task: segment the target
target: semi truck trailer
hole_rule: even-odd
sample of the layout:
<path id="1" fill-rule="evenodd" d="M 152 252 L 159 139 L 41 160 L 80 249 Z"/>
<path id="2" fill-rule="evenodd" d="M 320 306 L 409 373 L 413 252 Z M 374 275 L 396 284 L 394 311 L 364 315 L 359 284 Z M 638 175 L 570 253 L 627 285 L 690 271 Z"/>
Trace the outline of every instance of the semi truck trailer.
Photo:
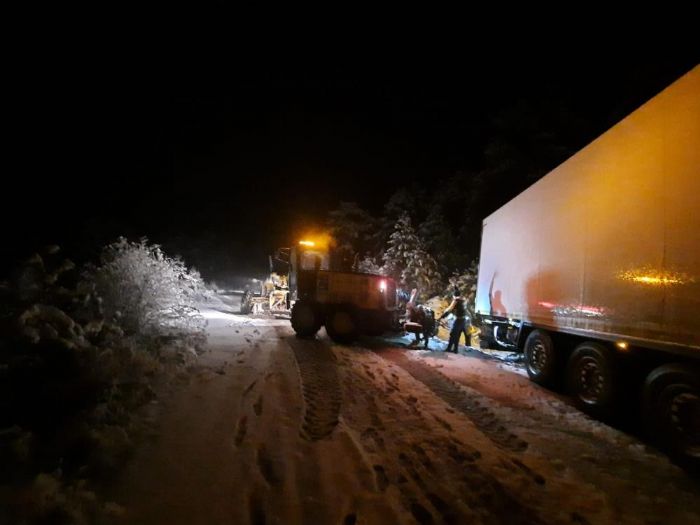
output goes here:
<path id="1" fill-rule="evenodd" d="M 475 310 L 482 323 L 482 344 L 513 348 L 523 352 L 529 379 L 546 386 L 564 385 L 582 410 L 602 418 L 612 417 L 630 402 L 636 403 L 652 437 L 683 458 L 697 464 L 700 457 L 700 65 L 695 68 L 488 217 L 483 222 L 480 262 Z"/>

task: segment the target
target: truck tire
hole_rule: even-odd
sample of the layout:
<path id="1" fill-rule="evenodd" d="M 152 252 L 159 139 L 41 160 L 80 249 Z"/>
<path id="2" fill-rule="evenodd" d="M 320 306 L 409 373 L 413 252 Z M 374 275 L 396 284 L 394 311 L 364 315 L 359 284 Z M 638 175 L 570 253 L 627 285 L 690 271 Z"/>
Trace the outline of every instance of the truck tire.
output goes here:
<path id="1" fill-rule="evenodd" d="M 679 460 L 696 469 L 700 467 L 700 371 L 678 364 L 666 364 L 655 369 L 646 378 L 643 390 L 643 415 L 649 435 Z"/>
<path id="2" fill-rule="evenodd" d="M 357 316 L 351 307 L 345 306 L 333 308 L 327 314 L 325 325 L 326 331 L 331 339 L 335 342 L 341 344 L 349 344 L 356 340 L 359 334 Z"/>
<path id="3" fill-rule="evenodd" d="M 547 332 L 543 330 L 536 329 L 529 334 L 526 340 L 524 348 L 526 361 L 526 367 L 529 378 L 536 383 L 545 386 L 551 386 L 556 382 L 558 366 L 558 358 L 551 338 Z"/>
<path id="4" fill-rule="evenodd" d="M 298 337 L 312 337 L 317 333 L 321 325 L 321 318 L 315 305 L 308 301 L 301 300 L 296 302 L 292 308 L 291 317 L 291 324 Z"/>
<path id="5" fill-rule="evenodd" d="M 617 383 L 614 372 L 613 355 L 609 349 L 597 342 L 584 342 L 576 347 L 568 360 L 566 373 L 567 389 L 580 410 L 599 419 L 605 420 L 614 416 L 617 405 Z"/>

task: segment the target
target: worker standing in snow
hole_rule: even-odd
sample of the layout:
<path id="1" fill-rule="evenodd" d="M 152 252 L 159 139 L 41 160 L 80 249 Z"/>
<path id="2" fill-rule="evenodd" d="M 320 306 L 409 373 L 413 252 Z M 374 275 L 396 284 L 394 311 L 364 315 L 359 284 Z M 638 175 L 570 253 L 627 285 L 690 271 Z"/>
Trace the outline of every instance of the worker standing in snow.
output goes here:
<path id="1" fill-rule="evenodd" d="M 457 353 L 461 334 L 465 333 L 465 345 L 468 346 L 466 306 L 459 289 L 455 287 L 453 300 L 446 310 L 442 314 L 438 319 L 441 320 L 451 313 L 456 317 L 451 329 L 449 342 L 446 351 L 449 352 Z"/>

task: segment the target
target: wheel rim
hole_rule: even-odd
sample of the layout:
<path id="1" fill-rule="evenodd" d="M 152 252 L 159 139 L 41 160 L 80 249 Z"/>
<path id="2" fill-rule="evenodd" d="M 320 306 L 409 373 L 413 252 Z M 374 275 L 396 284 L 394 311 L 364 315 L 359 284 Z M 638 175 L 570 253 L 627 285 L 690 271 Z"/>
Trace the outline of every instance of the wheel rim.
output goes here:
<path id="1" fill-rule="evenodd" d="M 576 377 L 577 381 L 577 394 L 580 399 L 587 404 L 596 404 L 600 402 L 604 395 L 606 378 L 597 360 L 588 356 L 581 359 L 578 364 Z"/>
<path id="2" fill-rule="evenodd" d="M 533 374 L 540 374 L 545 368 L 547 366 L 548 358 L 547 352 L 544 344 L 539 340 L 531 346 L 530 357 L 528 360 L 528 366 Z"/>
<path id="3" fill-rule="evenodd" d="M 675 432 L 682 436 L 687 445 L 686 452 L 694 456 L 700 456 L 700 395 L 696 392 L 689 391 L 676 393 L 669 401 L 669 420 Z"/>

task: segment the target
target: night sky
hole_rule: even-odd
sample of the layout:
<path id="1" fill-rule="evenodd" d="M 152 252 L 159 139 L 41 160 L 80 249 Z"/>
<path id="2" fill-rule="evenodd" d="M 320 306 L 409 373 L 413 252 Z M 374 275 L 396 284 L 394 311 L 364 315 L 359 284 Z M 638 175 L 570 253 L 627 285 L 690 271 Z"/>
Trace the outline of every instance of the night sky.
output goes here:
<path id="1" fill-rule="evenodd" d="M 566 108 L 576 125 L 566 130 L 548 129 L 552 134 L 565 133 L 567 146 L 576 151 L 694 66 L 697 57 L 661 57 L 654 61 L 611 55 L 606 60 L 533 62 L 514 64 L 496 60 L 483 61 L 448 59 L 414 62 L 408 59 L 305 62 L 300 59 L 232 65 L 226 85 L 192 87 L 192 83 L 163 82 L 131 72 L 128 66 L 92 74 L 86 63 L 47 72 L 43 82 L 21 83 L 12 104 L 18 115 L 10 147 L 14 166 L 6 172 L 3 205 L 3 259 L 7 262 L 52 241 L 81 257 L 121 234 L 136 238 L 145 235 L 210 271 L 257 272 L 265 270 L 266 256 L 275 246 L 288 244 L 303 226 L 317 224 L 342 200 L 355 201 L 377 214 L 395 189 L 417 183 L 431 190 L 439 180 L 458 172 L 474 173 L 482 168 L 494 118 L 505 109 L 518 105 L 537 111 L 551 107 Z"/>

